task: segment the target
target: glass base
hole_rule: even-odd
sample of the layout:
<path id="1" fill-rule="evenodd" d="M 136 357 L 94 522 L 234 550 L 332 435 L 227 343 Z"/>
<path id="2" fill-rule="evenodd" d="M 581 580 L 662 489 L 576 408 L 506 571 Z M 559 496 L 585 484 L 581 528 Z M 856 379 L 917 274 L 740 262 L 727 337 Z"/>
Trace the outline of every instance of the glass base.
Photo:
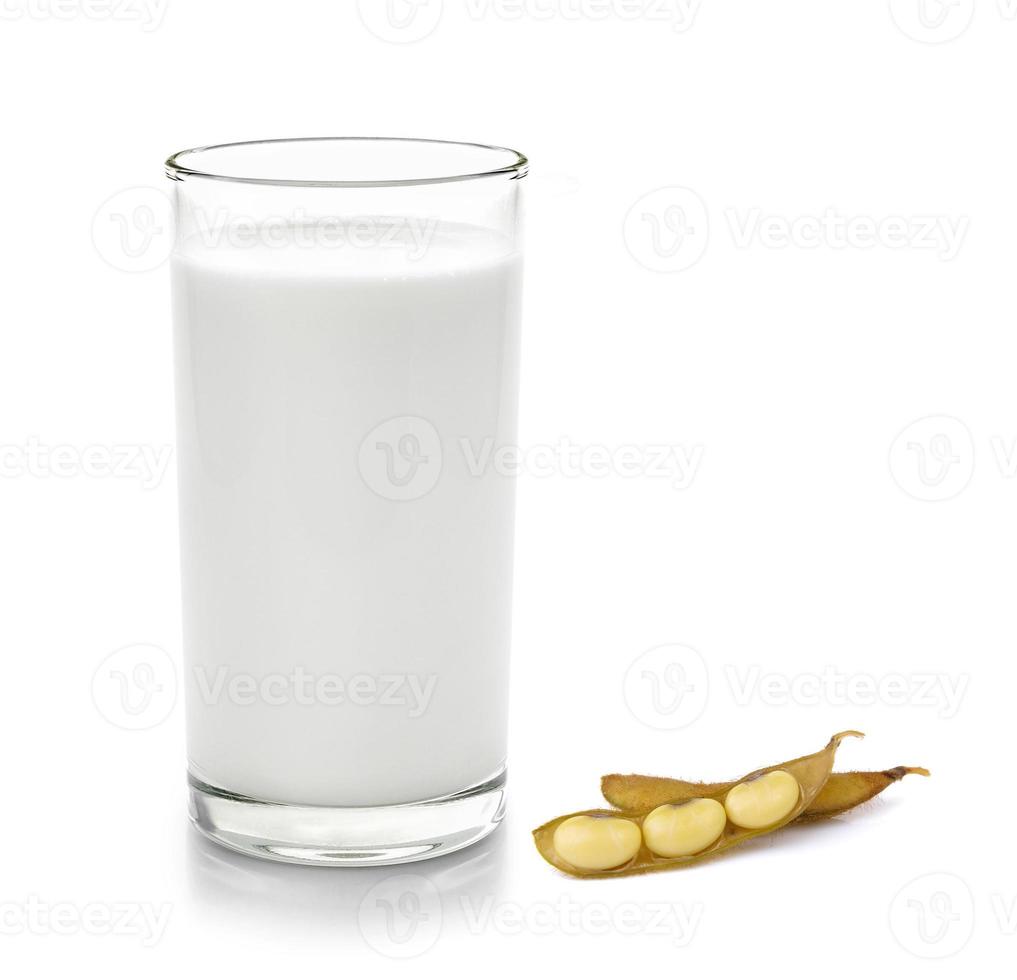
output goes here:
<path id="1" fill-rule="evenodd" d="M 464 848 L 490 835 L 504 816 L 506 775 L 504 767 L 489 779 L 455 794 L 418 802 L 376 807 L 339 807 L 305 806 L 269 802 L 241 796 L 210 785 L 189 773 L 189 811 L 192 822 L 207 837 L 233 850 L 258 857 L 290 863 L 320 866 L 353 867 L 401 864 L 441 856 Z"/>

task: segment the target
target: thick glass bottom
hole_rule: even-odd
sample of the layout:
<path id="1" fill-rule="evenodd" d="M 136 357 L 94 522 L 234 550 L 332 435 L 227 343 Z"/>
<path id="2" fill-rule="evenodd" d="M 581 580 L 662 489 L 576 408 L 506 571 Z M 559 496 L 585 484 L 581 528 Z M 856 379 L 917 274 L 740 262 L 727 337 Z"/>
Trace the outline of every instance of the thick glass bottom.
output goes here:
<path id="1" fill-rule="evenodd" d="M 206 783 L 189 773 L 189 814 L 196 827 L 209 838 L 233 850 L 271 860 L 316 866 L 355 867 L 401 864 L 449 854 L 481 840 L 495 829 L 504 815 L 506 774 L 504 767 L 486 781 L 449 796 L 417 802 L 377 807 L 339 807 L 305 806 L 269 802 L 238 795 Z"/>

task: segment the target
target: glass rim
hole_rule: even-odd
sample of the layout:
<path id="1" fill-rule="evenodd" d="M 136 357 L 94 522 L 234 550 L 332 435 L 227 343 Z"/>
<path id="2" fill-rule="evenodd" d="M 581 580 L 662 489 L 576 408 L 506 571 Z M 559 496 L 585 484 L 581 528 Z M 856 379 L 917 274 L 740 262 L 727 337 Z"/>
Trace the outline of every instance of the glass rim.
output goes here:
<path id="1" fill-rule="evenodd" d="M 240 141 L 189 148 L 176 152 L 165 161 L 165 173 L 168 178 L 179 181 L 196 178 L 236 183 L 274 186 L 358 188 L 414 186 L 457 182 L 505 175 L 512 179 L 521 179 L 528 171 L 528 161 L 525 155 L 511 148 L 474 142 L 407 137 L 363 136 L 322 136 Z M 198 158 L 205 153 L 236 148 L 289 144 L 316 143 L 367 142 L 397 144 L 428 144 L 436 146 L 466 148 L 510 156 L 509 162 L 504 165 L 474 172 L 427 177 L 413 177 L 390 179 L 347 180 L 274 178 L 225 174 L 186 165 L 185 158 Z"/>

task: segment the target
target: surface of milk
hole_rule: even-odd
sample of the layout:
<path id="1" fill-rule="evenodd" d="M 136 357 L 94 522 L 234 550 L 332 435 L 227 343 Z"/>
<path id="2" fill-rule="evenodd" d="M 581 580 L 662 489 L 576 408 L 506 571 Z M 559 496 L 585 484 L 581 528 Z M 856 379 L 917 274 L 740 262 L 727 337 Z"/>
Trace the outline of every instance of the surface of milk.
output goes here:
<path id="1" fill-rule="evenodd" d="M 459 791 L 496 773 L 505 760 L 514 491 L 510 477 L 477 463 L 491 447 L 515 445 L 520 261 L 503 239 L 475 227 L 431 224 L 424 249 L 417 235 L 380 244 L 380 235 L 334 244 L 288 232 L 251 243 L 213 244 L 198 236 L 178 246 L 173 262 L 184 627 L 189 754 L 192 773 L 214 786 L 257 799 L 313 805 L 360 806 L 418 801 Z"/>

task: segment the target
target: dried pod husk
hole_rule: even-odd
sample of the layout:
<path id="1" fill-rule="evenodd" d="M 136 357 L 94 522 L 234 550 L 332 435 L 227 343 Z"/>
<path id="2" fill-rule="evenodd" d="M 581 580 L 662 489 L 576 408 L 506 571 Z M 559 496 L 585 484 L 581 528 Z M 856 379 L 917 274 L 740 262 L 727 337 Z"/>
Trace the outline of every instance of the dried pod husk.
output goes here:
<path id="1" fill-rule="evenodd" d="M 857 771 L 832 774 L 826 785 L 808 809 L 798 819 L 798 823 L 830 818 L 848 811 L 874 798 L 889 786 L 910 774 L 929 776 L 929 770 L 921 767 L 909 767 L 900 766 L 882 771 Z"/>
<path id="2" fill-rule="evenodd" d="M 782 819 L 770 826 L 758 829 L 739 828 L 729 820 L 719 838 L 701 853 L 679 857 L 662 857 L 654 854 L 643 841 L 634 857 L 619 867 L 592 871 L 575 867 L 557 853 L 554 842 L 555 832 L 560 825 L 574 817 L 600 817 L 630 820 L 642 830 L 642 821 L 658 804 L 627 810 L 588 810 L 557 817 L 533 831 L 535 844 L 542 857 L 558 870 L 575 877 L 618 877 L 667 870 L 701 862 L 725 852 L 748 840 L 774 831 L 798 818 L 812 804 L 823 788 L 831 773 L 836 752 L 842 739 L 849 736 L 862 737 L 861 732 L 847 731 L 833 736 L 823 749 L 811 755 L 753 771 L 734 783 L 713 784 L 722 787 L 711 792 L 697 791 L 696 797 L 715 799 L 723 804 L 729 789 L 773 772 L 784 771 L 791 774 L 799 784 L 800 794 L 797 803 Z"/>
<path id="3" fill-rule="evenodd" d="M 728 791 L 735 785 L 735 781 L 708 783 L 639 774 L 611 774 L 601 777 L 601 792 L 606 801 L 612 806 L 624 811 L 639 811 L 668 803 L 703 797 L 711 798 Z"/>
<path id="4" fill-rule="evenodd" d="M 727 792 L 735 785 L 735 781 L 716 783 L 703 783 L 677 779 L 636 774 L 611 774 L 602 777 L 601 786 L 603 797 L 613 806 L 623 810 L 640 810 L 705 796 L 710 797 Z M 889 786 L 910 774 L 928 776 L 929 772 L 926 768 L 900 766 L 881 771 L 833 772 L 816 798 L 798 818 L 797 823 L 829 818 L 843 813 L 874 798 Z"/>

